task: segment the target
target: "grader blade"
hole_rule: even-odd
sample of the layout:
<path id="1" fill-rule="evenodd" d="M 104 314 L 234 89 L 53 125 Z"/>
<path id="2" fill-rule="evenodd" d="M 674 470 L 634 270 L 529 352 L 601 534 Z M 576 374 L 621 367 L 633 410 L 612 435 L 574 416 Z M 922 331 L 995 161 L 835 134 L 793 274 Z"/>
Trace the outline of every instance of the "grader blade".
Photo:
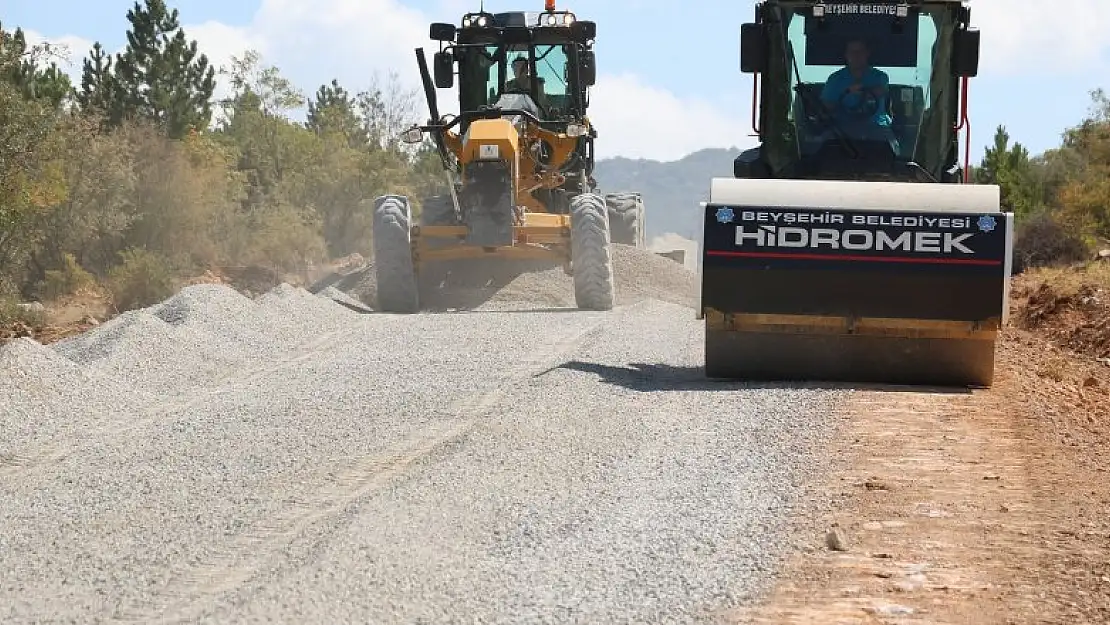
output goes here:
<path id="1" fill-rule="evenodd" d="M 998 333 L 1007 318 L 1013 230 L 1011 214 L 1000 212 L 998 187 L 985 185 L 932 185 L 915 183 L 752 179 L 714 179 L 704 214 L 701 311 L 705 321 L 705 364 L 708 377 L 736 379 L 881 383 L 945 386 L 991 386 Z"/>

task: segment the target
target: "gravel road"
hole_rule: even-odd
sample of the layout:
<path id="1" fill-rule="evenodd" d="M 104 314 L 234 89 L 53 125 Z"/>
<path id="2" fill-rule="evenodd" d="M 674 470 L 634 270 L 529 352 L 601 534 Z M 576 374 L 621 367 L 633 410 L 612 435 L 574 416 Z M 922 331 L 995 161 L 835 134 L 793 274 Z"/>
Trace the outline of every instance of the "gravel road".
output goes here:
<path id="1" fill-rule="evenodd" d="M 222 285 L 196 285 L 158 306 L 124 315 L 84 335 L 47 347 L 23 338 L 0 348 L 0 610 L 1 622 L 332 622 L 421 623 L 692 622 L 745 601 L 762 589 L 781 551 L 794 543 L 784 523 L 810 503 L 801 486 L 821 464 L 816 452 L 838 395 L 825 391 L 705 382 L 701 376 L 702 332 L 689 307 L 645 298 L 607 313 L 529 309 L 393 316 L 361 313 L 287 285 L 253 301 Z"/>

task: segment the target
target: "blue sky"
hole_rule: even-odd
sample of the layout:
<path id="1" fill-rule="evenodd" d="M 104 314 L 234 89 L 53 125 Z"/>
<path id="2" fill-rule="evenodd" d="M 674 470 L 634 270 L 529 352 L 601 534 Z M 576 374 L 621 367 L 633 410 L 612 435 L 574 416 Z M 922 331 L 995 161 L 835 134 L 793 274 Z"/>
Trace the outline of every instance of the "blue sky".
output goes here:
<path id="1" fill-rule="evenodd" d="M 599 128 L 599 155 L 673 159 L 701 147 L 749 146 L 751 77 L 738 73 L 739 25 L 752 17 L 752 1 L 706 0 L 685 3 L 659 0 L 560 0 L 559 5 L 598 22 L 599 83 L 593 92 L 593 116 Z M 252 46 L 308 93 L 334 77 L 354 91 L 367 86 L 373 72 L 396 70 L 409 86 L 418 84 L 412 47 L 436 48 L 427 38 L 428 21 L 457 21 L 462 12 L 477 8 L 479 0 L 171 0 L 170 5 L 179 8 L 187 31 L 218 64 Z M 1050 4 L 1031 0 L 981 0 L 973 3 L 973 22 L 985 31 L 981 77 L 972 82 L 972 161 L 977 161 L 998 124 L 1006 124 L 1012 135 L 1036 152 L 1056 145 L 1064 128 L 1077 122 L 1088 111 L 1089 93 L 1107 75 L 1110 15 L 1097 0 L 1056 0 Z M 126 15 L 134 0 L 6 0 L 0 19 L 8 29 L 17 25 L 42 38 L 71 45 L 75 72 L 93 39 L 115 52 L 125 44 Z M 487 0 L 489 10 L 541 10 L 542 0 Z"/>

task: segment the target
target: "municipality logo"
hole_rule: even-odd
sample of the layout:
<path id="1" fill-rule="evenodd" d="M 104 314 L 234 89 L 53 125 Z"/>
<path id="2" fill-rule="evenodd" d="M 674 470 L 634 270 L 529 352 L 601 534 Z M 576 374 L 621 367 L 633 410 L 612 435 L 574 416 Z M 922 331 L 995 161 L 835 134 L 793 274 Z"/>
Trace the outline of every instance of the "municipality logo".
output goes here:
<path id="1" fill-rule="evenodd" d="M 996 221 L 995 217 L 988 215 L 983 215 L 978 220 L 977 225 L 980 230 L 985 233 L 992 232 L 996 227 Z"/>
<path id="2" fill-rule="evenodd" d="M 716 214 L 716 218 L 718 222 L 724 224 L 733 222 L 735 216 L 734 212 L 731 208 L 723 207 L 717 210 Z"/>

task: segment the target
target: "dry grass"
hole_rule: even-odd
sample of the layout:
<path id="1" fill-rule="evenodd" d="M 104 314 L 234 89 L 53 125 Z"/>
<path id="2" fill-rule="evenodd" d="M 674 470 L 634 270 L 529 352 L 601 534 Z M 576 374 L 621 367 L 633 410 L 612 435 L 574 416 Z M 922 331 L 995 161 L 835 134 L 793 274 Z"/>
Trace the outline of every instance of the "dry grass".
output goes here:
<path id="1" fill-rule="evenodd" d="M 1065 267 L 1039 268 L 1027 271 L 1023 276 L 1019 276 L 1019 280 L 1023 278 L 1031 283 L 1049 285 L 1058 296 L 1069 298 L 1080 297 L 1092 289 L 1100 290 L 1110 293 L 1110 262 L 1098 261 Z"/>
<path id="2" fill-rule="evenodd" d="M 24 308 L 16 300 L 0 298 L 0 343 L 16 338 L 32 335 L 45 324 L 45 313 Z"/>

